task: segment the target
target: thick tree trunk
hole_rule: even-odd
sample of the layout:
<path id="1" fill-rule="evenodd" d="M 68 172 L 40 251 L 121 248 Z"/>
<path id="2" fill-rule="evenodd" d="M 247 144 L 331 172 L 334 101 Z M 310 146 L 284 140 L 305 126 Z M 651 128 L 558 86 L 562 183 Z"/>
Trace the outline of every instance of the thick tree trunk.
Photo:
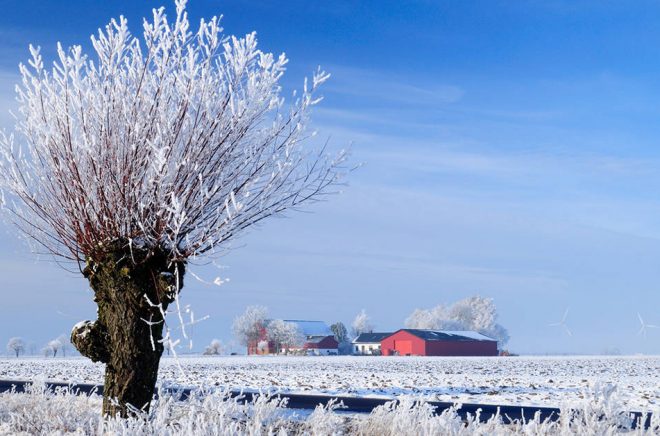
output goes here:
<path id="1" fill-rule="evenodd" d="M 104 362 L 106 366 L 104 388 L 103 413 L 107 416 L 130 416 L 132 408 L 148 411 L 154 393 L 159 363 L 163 351 L 162 336 L 164 321 L 160 309 L 149 303 L 161 306 L 164 312 L 183 285 L 184 264 L 171 264 L 162 253 L 142 250 L 135 247 L 130 248 L 125 241 L 116 241 L 89 258 L 84 272 L 95 295 L 94 299 L 98 306 L 98 318 L 95 322 L 85 321 L 78 324 L 72 330 L 71 341 L 81 353 L 94 361 Z"/>

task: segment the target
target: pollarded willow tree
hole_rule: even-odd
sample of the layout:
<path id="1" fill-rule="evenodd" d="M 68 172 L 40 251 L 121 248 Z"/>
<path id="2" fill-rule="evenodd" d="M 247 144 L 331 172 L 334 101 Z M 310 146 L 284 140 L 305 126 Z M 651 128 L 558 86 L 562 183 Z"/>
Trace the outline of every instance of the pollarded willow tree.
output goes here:
<path id="1" fill-rule="evenodd" d="M 155 386 L 159 362 L 163 349 L 163 327 L 168 306 L 178 299 L 187 264 L 200 256 L 212 255 L 236 237 L 265 218 L 319 199 L 338 181 L 343 155 L 331 158 L 304 148 L 309 110 L 319 101 L 314 92 L 329 76 L 319 70 L 291 104 L 285 107 L 279 82 L 288 59 L 258 50 L 255 35 L 224 38 L 217 18 L 202 22 L 194 33 L 190 30 L 184 0 L 176 1 L 176 21 L 169 22 L 163 8 L 153 11 L 153 21 L 144 21 L 143 40 L 130 34 L 124 17 L 113 21 L 91 39 L 96 56 L 86 56 L 79 45 L 65 51 L 60 45 L 52 71 L 45 68 L 39 50 L 31 47 L 29 66 L 21 65 L 22 83 L 16 89 L 20 108 L 14 133 L 1 135 L 2 155 L 0 166 L 5 206 L 16 225 L 39 250 L 77 263 L 93 290 L 99 319 L 76 324 L 70 340 L 83 355 L 106 364 L 103 413 L 129 415 L 131 407 L 148 409 Z"/>

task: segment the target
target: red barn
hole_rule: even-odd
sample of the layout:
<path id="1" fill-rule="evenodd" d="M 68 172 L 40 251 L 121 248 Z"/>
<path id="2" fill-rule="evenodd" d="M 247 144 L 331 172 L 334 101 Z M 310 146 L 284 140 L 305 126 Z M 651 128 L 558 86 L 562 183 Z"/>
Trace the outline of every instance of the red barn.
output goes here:
<path id="1" fill-rule="evenodd" d="M 484 335 L 470 331 L 444 331 L 413 329 L 402 329 L 381 340 L 381 346 L 382 354 L 386 356 L 398 355 L 405 356 L 498 356 L 497 341 Z"/>
<path id="2" fill-rule="evenodd" d="M 338 355 L 338 342 L 332 334 L 328 336 L 321 336 L 309 337 L 305 343 L 303 348 L 308 355 Z"/>

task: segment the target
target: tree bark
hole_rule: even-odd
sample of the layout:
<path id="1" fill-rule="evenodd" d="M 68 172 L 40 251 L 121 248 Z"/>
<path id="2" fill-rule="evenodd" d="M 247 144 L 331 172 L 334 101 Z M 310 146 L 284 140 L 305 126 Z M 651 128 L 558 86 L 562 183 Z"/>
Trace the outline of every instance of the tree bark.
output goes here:
<path id="1" fill-rule="evenodd" d="M 94 321 L 83 321 L 72 329 L 71 341 L 81 353 L 96 362 L 106 363 L 104 386 L 103 413 L 107 416 L 129 417 L 134 409 L 148 411 L 154 393 L 160 359 L 164 348 L 161 342 L 164 322 L 160 308 L 149 304 L 161 305 L 163 313 L 183 286 L 184 263 L 171 263 L 163 253 L 130 247 L 128 241 L 115 241 L 88 258 L 86 267 L 83 272 L 94 292 L 94 299 L 98 307 L 98 319 Z"/>

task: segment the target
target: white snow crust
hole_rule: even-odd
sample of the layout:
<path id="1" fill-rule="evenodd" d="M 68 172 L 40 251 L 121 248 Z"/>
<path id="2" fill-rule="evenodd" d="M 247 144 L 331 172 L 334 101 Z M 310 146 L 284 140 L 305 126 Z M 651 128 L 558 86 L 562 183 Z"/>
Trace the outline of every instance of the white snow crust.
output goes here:
<path id="1" fill-rule="evenodd" d="M 343 395 L 389 397 L 405 395 L 441 401 L 472 403 L 560 406 L 564 401 L 580 400 L 596 384 L 616 385 L 620 396 L 631 409 L 643 410 L 660 406 L 660 356 L 609 357 L 403 357 L 340 356 L 324 357 L 298 356 L 224 356 L 220 357 L 180 357 L 177 362 L 182 366 L 184 374 L 180 373 L 176 359 L 163 357 L 158 382 L 169 384 L 276 390 L 286 392 L 323 393 Z M 42 374 L 46 380 L 61 381 L 102 383 L 104 366 L 82 358 L 1 358 L 0 363 L 0 379 L 32 379 Z"/>

